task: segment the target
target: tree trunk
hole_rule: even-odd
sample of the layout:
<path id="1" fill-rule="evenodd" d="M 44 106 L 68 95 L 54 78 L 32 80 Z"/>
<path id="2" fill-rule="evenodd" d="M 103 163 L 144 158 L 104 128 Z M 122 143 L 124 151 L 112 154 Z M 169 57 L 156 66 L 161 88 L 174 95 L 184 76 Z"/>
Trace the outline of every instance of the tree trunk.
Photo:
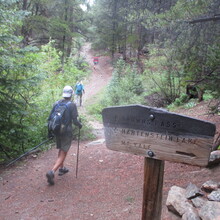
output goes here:
<path id="1" fill-rule="evenodd" d="M 117 24 L 116 20 L 118 19 L 116 19 L 117 15 L 116 17 L 117 13 L 117 0 L 114 0 L 113 7 L 113 14 L 112 12 L 113 17 L 112 15 L 113 21 L 113 30 L 112 39 L 111 54 L 113 60 L 114 56 L 116 45 L 116 32 Z"/>

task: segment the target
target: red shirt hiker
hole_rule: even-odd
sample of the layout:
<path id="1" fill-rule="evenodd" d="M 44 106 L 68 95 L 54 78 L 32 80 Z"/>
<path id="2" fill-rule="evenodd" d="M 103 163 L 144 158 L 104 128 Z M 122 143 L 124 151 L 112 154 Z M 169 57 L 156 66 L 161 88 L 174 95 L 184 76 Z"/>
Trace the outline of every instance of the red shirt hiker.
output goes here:
<path id="1" fill-rule="evenodd" d="M 98 64 L 98 57 L 94 57 L 93 62 L 94 64 Z"/>

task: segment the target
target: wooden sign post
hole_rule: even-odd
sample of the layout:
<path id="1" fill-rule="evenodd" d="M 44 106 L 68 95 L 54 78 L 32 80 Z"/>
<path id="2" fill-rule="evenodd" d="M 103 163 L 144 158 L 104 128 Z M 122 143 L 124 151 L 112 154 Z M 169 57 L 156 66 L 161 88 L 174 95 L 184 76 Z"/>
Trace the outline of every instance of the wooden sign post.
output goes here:
<path id="1" fill-rule="evenodd" d="M 165 110 L 139 105 L 130 105 L 128 106 L 111 107 L 103 109 L 102 114 L 105 133 L 106 144 L 107 148 L 116 151 L 129 153 L 137 155 L 141 155 L 145 157 L 144 174 L 143 204 L 142 213 L 142 220 L 159 220 L 161 216 L 163 178 L 164 172 L 164 160 L 178 162 L 201 166 L 206 166 L 208 163 L 215 132 L 215 125 L 211 123 L 193 118 L 169 112 Z"/>

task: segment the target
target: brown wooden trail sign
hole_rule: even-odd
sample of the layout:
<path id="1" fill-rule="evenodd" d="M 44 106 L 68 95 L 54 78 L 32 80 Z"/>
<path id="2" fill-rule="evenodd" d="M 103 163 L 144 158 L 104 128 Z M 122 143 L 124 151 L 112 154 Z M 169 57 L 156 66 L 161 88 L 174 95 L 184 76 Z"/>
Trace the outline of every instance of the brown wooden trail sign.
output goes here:
<path id="1" fill-rule="evenodd" d="M 213 141 L 213 137 L 215 133 L 215 125 L 211 123 L 177 114 L 171 113 L 165 110 L 138 105 L 133 105 L 129 106 L 113 107 L 105 108 L 102 113 L 105 131 L 106 145 L 109 149 L 122 152 L 126 152 L 156 159 L 163 160 L 186 163 L 194 165 L 205 166 L 207 165 Z"/>
<path id="2" fill-rule="evenodd" d="M 163 109 L 153 108 L 141 105 L 130 105 L 128 106 L 111 107 L 103 109 L 102 115 L 105 132 L 106 146 L 110 149 L 116 151 L 125 152 L 137 155 L 141 155 L 145 157 L 145 163 L 143 207 L 142 220 L 160 220 L 161 211 L 162 191 L 164 167 L 164 160 L 178 162 L 201 166 L 206 166 L 208 163 L 216 128 L 214 124 L 193 118 L 169 112 Z"/>

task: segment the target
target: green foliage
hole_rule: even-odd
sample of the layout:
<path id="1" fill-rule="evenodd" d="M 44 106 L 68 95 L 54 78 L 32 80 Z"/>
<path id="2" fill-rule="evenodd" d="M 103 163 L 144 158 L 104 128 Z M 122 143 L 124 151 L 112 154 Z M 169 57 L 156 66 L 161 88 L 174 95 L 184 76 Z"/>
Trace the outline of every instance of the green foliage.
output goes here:
<path id="1" fill-rule="evenodd" d="M 75 1 L 69 0 L 62 1 L 58 0 L 37 0 L 35 1 L 17 1 L 17 7 L 18 7 L 25 12 L 27 16 L 25 18 L 21 29 L 17 30 L 24 38 L 22 43 L 25 45 L 34 45 L 41 46 L 49 42 L 51 38 L 55 41 L 54 47 L 62 52 L 62 64 L 66 63 L 66 58 L 71 56 L 73 50 L 77 48 L 75 42 L 78 42 L 81 37 L 86 38 L 87 28 L 89 25 L 89 18 L 86 17 L 86 13 L 81 9 L 80 5 L 86 2 L 83 0 L 79 0 Z"/>
<path id="2" fill-rule="evenodd" d="M 98 120 L 101 121 L 101 114 L 103 107 L 101 104 L 102 103 L 93 103 L 95 104 L 91 104 L 88 108 L 88 112 L 92 115 Z"/>
<path id="3" fill-rule="evenodd" d="M 152 14 L 151 18 L 153 19 L 154 23 L 150 23 L 160 28 L 161 32 L 164 37 L 163 40 L 160 44 L 167 48 L 173 55 L 175 62 L 179 62 L 183 69 L 182 81 L 181 85 L 185 86 L 189 82 L 205 89 L 211 90 L 216 96 L 214 97 L 219 97 L 219 90 L 218 82 L 220 81 L 219 66 L 219 43 L 220 29 L 218 21 L 198 22 L 192 25 L 187 22 L 200 18 L 209 17 L 211 18 L 220 8 L 219 4 L 216 0 L 206 1 L 205 0 L 191 1 L 178 0 L 171 8 L 163 13 L 157 14 Z"/>
<path id="4" fill-rule="evenodd" d="M 82 79 L 88 75 L 88 71 L 87 71 L 85 62 L 82 61 L 80 68 L 82 69 L 79 69 L 75 64 L 75 57 L 70 57 L 64 65 L 63 67 L 63 71 L 61 71 L 62 67 L 60 60 L 60 52 L 57 51 L 53 46 L 53 42 L 49 42 L 49 44 L 42 47 L 41 58 L 41 68 L 45 70 L 47 73 L 47 78 L 46 76 L 43 86 L 42 84 L 43 93 L 41 93 L 41 99 L 45 100 L 45 104 L 47 103 L 51 103 L 51 105 L 57 100 L 61 97 L 63 87 L 66 85 L 75 86 L 75 85 L 78 80 L 78 79 Z M 84 68 L 81 67 L 84 66 Z"/>
<path id="5" fill-rule="evenodd" d="M 72 75 L 74 76 L 74 80 L 75 82 L 84 78 L 87 76 L 88 76 L 88 65 L 85 60 L 81 57 L 80 57 L 76 59 L 76 57 L 73 57 L 69 58 L 64 66 L 64 74 L 68 75 Z"/>
<path id="6" fill-rule="evenodd" d="M 216 98 L 219 98 L 220 96 L 220 89 L 219 85 L 220 81 L 220 44 L 219 42 L 220 38 L 218 35 L 218 42 L 214 43 L 216 44 L 211 45 L 208 47 L 207 56 L 207 62 L 205 68 L 206 68 L 204 72 L 205 72 L 204 81 L 203 85 L 207 90 L 211 91 L 212 95 Z M 220 34 L 220 29 L 219 32 Z"/>
<path id="7" fill-rule="evenodd" d="M 184 94 L 183 94 L 179 97 L 181 98 L 178 98 L 171 104 L 167 106 L 167 110 L 168 109 L 171 111 L 175 111 L 176 108 L 181 107 L 187 109 L 193 108 L 193 107 L 197 105 L 198 101 L 194 99 L 189 99 L 191 100 L 186 99 L 189 98 Z"/>
<path id="8" fill-rule="evenodd" d="M 213 93 L 212 91 L 206 90 L 203 96 L 204 101 L 206 101 L 210 100 L 214 98 Z"/>
<path id="9" fill-rule="evenodd" d="M 56 73 L 61 69 L 60 56 L 59 52 L 55 49 L 55 41 L 51 40 L 50 39 L 49 43 L 42 46 L 41 49 L 40 54 L 41 52 L 41 59 L 40 63 L 41 68 L 45 70 L 47 72 L 48 76 L 53 76 L 55 72 Z"/>
<path id="10" fill-rule="evenodd" d="M 59 39 L 63 39 L 62 38 L 64 34 L 69 35 L 73 34 L 72 33 L 70 30 L 69 26 L 68 25 L 67 21 L 63 20 L 59 18 L 56 17 L 51 19 L 51 27 L 50 34 L 51 36 L 55 36 Z"/>
<path id="11" fill-rule="evenodd" d="M 109 105 L 119 105 L 136 104 L 140 104 L 143 102 L 144 88 L 142 82 L 142 77 L 141 75 L 137 75 L 137 70 L 135 66 L 129 66 L 131 65 L 125 63 L 122 59 L 119 59 L 114 70 L 112 79 L 106 90 L 106 95 L 103 102 L 106 106 Z"/>
<path id="12" fill-rule="evenodd" d="M 92 8 L 93 20 L 93 27 L 89 30 L 91 30 L 91 39 L 93 43 L 93 47 L 96 49 L 108 49 L 113 56 L 116 51 L 117 53 L 117 48 L 124 48 L 127 41 L 126 34 L 130 35 L 129 36 L 130 43 L 133 35 L 131 32 L 127 33 L 127 17 L 129 13 L 127 9 L 128 2 L 119 0 L 97 0 Z"/>
<path id="13" fill-rule="evenodd" d="M 167 104 L 171 104 L 173 102 L 180 96 L 181 92 L 181 83 L 183 72 L 182 66 L 181 66 L 179 62 L 174 59 L 173 55 L 170 50 L 166 49 L 161 49 L 154 46 L 152 46 L 150 50 L 151 55 L 148 60 L 145 61 L 145 66 L 146 68 L 144 72 L 145 78 L 148 79 L 144 81 L 144 85 L 148 90 L 148 94 L 158 93 L 165 99 Z"/>
<path id="14" fill-rule="evenodd" d="M 1 132 L 0 139 L 1 147 L 8 152 L 8 156 L 16 154 L 21 151 L 24 151 L 26 147 L 31 143 L 36 143 L 39 139 L 40 135 L 32 134 L 37 131 L 39 121 L 34 118 L 33 115 L 38 113 L 34 111 L 39 110 L 35 104 L 34 100 L 40 92 L 40 84 L 44 78 L 44 75 L 37 66 L 38 64 L 38 58 L 35 52 L 30 50 L 21 49 L 13 50 L 13 55 L 9 55 L 2 57 L 1 62 L 2 62 L 2 66 L 0 82 L 0 86 L 1 90 L 0 97 L 1 106 L 0 117 Z M 7 61 L 3 59 L 6 57 Z M 33 121 L 37 121 L 35 122 L 33 126 Z M 39 114 L 35 116 L 39 116 Z"/>
<path id="15" fill-rule="evenodd" d="M 82 114 L 81 116 L 80 114 L 80 119 L 83 126 L 81 130 L 80 131 L 80 140 L 88 140 L 95 139 L 95 135 L 92 132 L 92 128 L 90 124 L 89 123 L 87 116 Z M 78 127 L 74 126 L 73 125 L 73 129 L 74 139 L 76 140 L 78 139 L 79 131 Z"/>
<path id="16" fill-rule="evenodd" d="M 170 10 L 165 10 L 161 13 L 149 13 L 149 18 L 146 23 L 148 26 L 155 27 L 155 24 L 157 27 L 164 28 L 172 26 L 179 25 L 180 25 L 184 22 L 199 16 L 201 14 L 205 13 L 205 9 L 209 6 L 208 1 L 204 0 L 184 1 L 186 0 L 179 0 L 175 1 L 172 2 L 174 2 L 169 9 Z"/>
<path id="17" fill-rule="evenodd" d="M 102 120 L 102 114 L 101 116 L 102 110 L 105 106 L 106 108 L 106 104 L 104 100 L 105 95 L 103 95 L 107 92 L 104 90 L 103 91 L 99 91 L 101 92 L 91 98 L 89 103 L 87 107 L 86 108 L 89 114 L 90 115 L 91 115 L 97 120 L 101 122 Z"/>
<path id="18" fill-rule="evenodd" d="M 196 106 L 197 103 L 196 100 L 191 99 L 191 100 L 183 106 L 188 109 L 195 107 L 193 106 Z"/>
<path id="19" fill-rule="evenodd" d="M 178 98 L 176 98 L 173 104 L 176 106 L 180 106 L 184 104 L 188 101 L 188 96 L 185 94 L 180 94 L 182 95 Z"/>
<path id="20" fill-rule="evenodd" d="M 3 159 L 12 157 L 18 153 L 25 150 L 26 146 L 29 146 L 30 142 L 34 143 L 40 136 L 32 136 L 31 133 L 34 129 L 31 125 L 33 125 L 32 116 L 32 109 L 36 109 L 33 100 L 37 95 L 38 92 L 40 92 L 39 85 L 44 77 L 44 75 L 37 66 L 38 64 L 36 52 L 36 48 L 31 47 L 21 48 L 20 47 L 21 38 L 14 35 L 16 28 L 21 24 L 21 20 L 25 13 L 17 12 L 14 9 L 16 8 L 16 4 L 9 5 L 9 2 L 3 2 L 5 7 L 0 6 L 1 13 L 0 14 L 0 39 L 1 43 L 0 50 L 1 55 L 0 58 L 0 102 L 1 106 L 0 113 L 0 128 L 1 132 L 0 137 L 0 158 Z"/>

